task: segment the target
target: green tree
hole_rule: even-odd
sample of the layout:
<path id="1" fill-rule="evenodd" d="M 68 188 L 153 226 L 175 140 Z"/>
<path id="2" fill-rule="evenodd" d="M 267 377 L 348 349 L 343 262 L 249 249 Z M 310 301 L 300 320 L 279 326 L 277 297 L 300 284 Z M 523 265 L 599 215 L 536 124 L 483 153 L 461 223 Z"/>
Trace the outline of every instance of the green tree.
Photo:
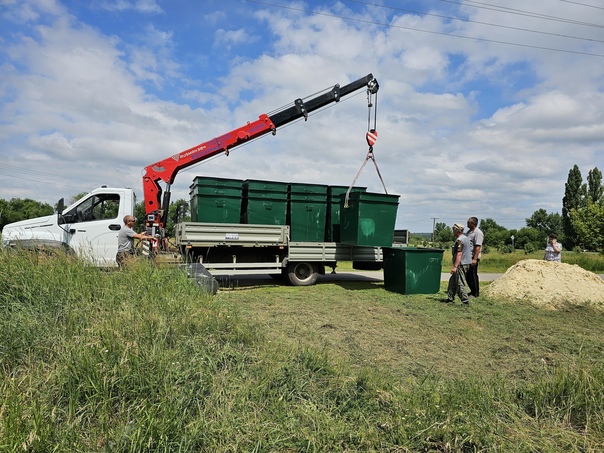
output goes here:
<path id="1" fill-rule="evenodd" d="M 554 213 L 548 214 L 545 209 L 539 209 L 533 213 L 531 217 L 526 219 L 526 227 L 539 230 L 544 235 L 548 235 L 552 232 L 561 237 L 563 233 L 562 222 L 562 216 L 558 213 Z"/>
<path id="2" fill-rule="evenodd" d="M 5 199 L 0 199 L 0 228 L 1 228 L 7 223 L 9 223 L 4 220 L 7 218 L 8 210 L 8 203 Z"/>
<path id="3" fill-rule="evenodd" d="M 139 232 L 145 227 L 146 215 L 146 213 L 145 204 L 143 200 L 142 202 L 136 204 L 135 207 L 135 211 L 134 215 L 136 219 L 136 221 L 134 229 Z"/>
<path id="4" fill-rule="evenodd" d="M 547 241 L 548 234 L 547 230 L 543 230 L 538 228 L 530 227 L 525 227 L 520 229 L 514 234 L 515 240 L 515 247 L 522 249 L 531 249 L 533 250 L 545 248 Z"/>
<path id="5" fill-rule="evenodd" d="M 586 198 L 587 186 L 583 182 L 581 173 L 578 166 L 576 164 L 569 172 L 567 183 L 565 185 L 565 192 L 562 205 L 562 224 L 566 242 L 568 248 L 573 248 L 578 242 L 578 235 L 573 225 L 570 213 L 573 210 L 579 209 L 583 204 Z"/>
<path id="6" fill-rule="evenodd" d="M 67 205 L 71 205 L 85 196 L 88 195 L 88 192 L 81 192 L 77 194 L 70 197 L 67 202 Z"/>
<path id="7" fill-rule="evenodd" d="M 38 217 L 47 216 L 53 214 L 54 210 L 53 207 L 46 203 L 42 203 L 28 198 L 24 199 L 16 198 L 12 198 L 10 201 L 0 204 L 1 213 L 0 214 L 0 227 L 4 227 L 6 224 L 28 219 Z"/>
<path id="8" fill-rule="evenodd" d="M 174 227 L 177 222 L 190 221 L 190 203 L 183 199 L 179 199 L 169 204 L 168 215 L 166 225 L 166 230 L 168 235 L 171 236 L 174 234 Z M 145 202 L 136 203 L 135 212 L 135 216 L 137 220 L 135 225 L 135 229 L 140 232 L 145 225 L 146 215 Z"/>
<path id="9" fill-rule="evenodd" d="M 604 203 L 595 202 L 588 200 L 585 206 L 574 209 L 570 212 L 570 216 L 576 231 L 581 240 L 580 244 L 588 250 L 600 251 L 604 251 Z"/>
<path id="10" fill-rule="evenodd" d="M 446 223 L 442 222 L 437 222 L 435 225 L 434 234 L 435 242 L 448 242 L 454 240 L 454 236 L 451 228 L 447 227 Z"/>
<path id="11" fill-rule="evenodd" d="M 588 182 L 587 189 L 587 200 L 596 203 L 600 203 L 603 199 L 604 187 L 602 184 L 602 173 L 596 167 L 588 172 L 587 181 Z"/>
<path id="12" fill-rule="evenodd" d="M 487 246 L 497 248 L 504 246 L 506 244 L 510 243 L 511 239 L 510 238 L 511 234 L 506 228 L 497 224 L 494 220 L 490 218 L 486 218 L 481 221 L 479 227 L 484 233 L 484 245 Z"/>
<path id="13" fill-rule="evenodd" d="M 175 224 L 185 221 L 190 221 L 190 203 L 184 199 L 179 199 L 174 202 L 171 202 L 169 206 L 166 228 L 169 235 L 173 236 L 174 232 L 174 228 Z"/>

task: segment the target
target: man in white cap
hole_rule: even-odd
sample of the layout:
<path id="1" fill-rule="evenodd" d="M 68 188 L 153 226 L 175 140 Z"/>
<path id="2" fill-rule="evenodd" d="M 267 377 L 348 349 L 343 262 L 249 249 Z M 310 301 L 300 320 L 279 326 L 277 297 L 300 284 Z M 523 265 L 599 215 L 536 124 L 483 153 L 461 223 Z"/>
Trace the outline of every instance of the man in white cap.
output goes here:
<path id="1" fill-rule="evenodd" d="M 452 226 L 453 233 L 456 239 L 452 250 L 453 265 L 447 291 L 447 299 L 443 300 L 444 302 L 453 303 L 456 294 L 461 300 L 462 304 L 468 304 L 469 302 L 467 291 L 467 273 L 469 268 L 472 263 L 472 249 L 468 238 L 463 233 L 465 227 L 461 224 L 457 223 Z"/>

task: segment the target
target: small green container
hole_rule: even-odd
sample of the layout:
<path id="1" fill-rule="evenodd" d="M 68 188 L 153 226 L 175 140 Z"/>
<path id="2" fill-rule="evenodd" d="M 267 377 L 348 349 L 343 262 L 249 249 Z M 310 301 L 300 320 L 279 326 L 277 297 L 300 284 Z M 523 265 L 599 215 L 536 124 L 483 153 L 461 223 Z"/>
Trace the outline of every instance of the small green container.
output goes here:
<path id="1" fill-rule="evenodd" d="M 290 227 L 290 232 L 291 240 L 295 242 L 321 242 L 325 241 L 326 216 L 327 208 L 327 185 L 308 184 L 298 183 L 290 183 L 288 193 L 288 210 L 287 223 Z"/>
<path id="2" fill-rule="evenodd" d="M 287 215 L 288 183 L 271 181 L 251 180 L 245 180 L 243 184 L 242 219 L 242 223 L 257 224 L 286 225 Z"/>
<path id="3" fill-rule="evenodd" d="M 341 207 L 340 200 L 340 195 L 345 195 L 350 187 L 347 186 L 328 186 L 328 201 L 326 225 L 327 223 L 326 240 L 328 242 L 340 242 L 340 211 Z M 366 192 L 367 187 L 352 187 L 350 193 L 359 192 Z"/>
<path id="4" fill-rule="evenodd" d="M 347 208 L 345 204 L 345 194 L 340 195 L 340 242 L 349 245 L 387 247 L 392 246 L 398 205 L 400 195 L 355 192 L 350 194 Z"/>
<path id="5" fill-rule="evenodd" d="M 215 223 L 240 223 L 241 217 L 242 193 L 243 181 L 235 179 L 202 177 L 197 176 L 194 180 L 194 183 L 190 186 L 191 206 L 191 217 L 192 221 Z"/>
<path id="6" fill-rule="evenodd" d="M 389 291 L 405 294 L 434 294 L 439 292 L 440 288 L 442 262 L 444 250 L 438 249 L 425 249 L 413 247 L 403 247 L 397 248 L 383 248 L 384 288 Z"/>

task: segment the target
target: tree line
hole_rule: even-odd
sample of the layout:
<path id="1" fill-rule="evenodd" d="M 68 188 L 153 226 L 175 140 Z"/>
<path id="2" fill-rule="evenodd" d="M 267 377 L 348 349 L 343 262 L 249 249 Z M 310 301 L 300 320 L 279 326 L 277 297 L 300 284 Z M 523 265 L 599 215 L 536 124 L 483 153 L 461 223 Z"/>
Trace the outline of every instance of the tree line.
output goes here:
<path id="1" fill-rule="evenodd" d="M 520 229 L 508 229 L 499 225 L 491 218 L 482 219 L 479 226 L 485 235 L 486 249 L 494 249 L 504 252 L 510 252 L 516 249 L 523 249 L 528 253 L 545 248 L 549 233 L 554 233 L 567 250 L 581 250 L 604 251 L 604 188 L 601 171 L 596 167 L 588 172 L 587 182 L 584 182 L 579 168 L 576 164 L 569 172 L 562 204 L 562 214 L 556 213 L 549 213 L 544 209 L 537 210 L 530 217 L 525 219 L 527 226 Z M 443 223 L 436 223 L 434 233 L 435 241 L 442 244 L 453 242 L 453 235 L 450 227 Z"/>

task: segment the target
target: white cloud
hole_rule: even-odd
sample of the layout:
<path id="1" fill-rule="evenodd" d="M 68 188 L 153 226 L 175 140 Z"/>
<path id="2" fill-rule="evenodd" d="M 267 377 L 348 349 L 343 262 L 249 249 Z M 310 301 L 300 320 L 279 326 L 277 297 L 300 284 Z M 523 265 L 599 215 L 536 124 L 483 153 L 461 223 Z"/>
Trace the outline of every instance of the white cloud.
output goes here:
<path id="1" fill-rule="evenodd" d="M 163 13 L 162 8 L 158 4 L 156 0 L 101 0 L 98 5 L 100 7 L 109 11 L 123 11 L 132 10 L 143 13 Z"/>
<path id="2" fill-rule="evenodd" d="M 114 29 L 105 32 L 101 23 L 55 1 L 5 2 L 4 21 L 18 32 L 0 33 L 3 41 L 0 88 L 0 153 L 7 164 L 37 171 L 32 180 L 47 172 L 76 187 L 38 184 L 8 177 L 0 191 L 0 198 L 27 197 L 49 202 L 103 184 L 140 187 L 140 170 L 145 166 L 224 133 L 300 97 L 373 73 L 379 80 L 377 162 L 389 192 L 402 195 L 397 227 L 429 232 L 433 216 L 452 224 L 472 215 L 491 218 L 510 228 L 524 226 L 524 220 L 540 207 L 559 213 L 568 170 L 576 163 L 586 176 L 588 169 L 604 165 L 603 70 L 600 58 L 500 44 L 493 41 L 525 43 L 581 51 L 597 51 L 596 43 L 544 35 L 538 37 L 508 28 L 492 28 L 475 22 L 497 22 L 506 26 L 598 37 L 591 27 L 506 14 L 467 4 L 465 10 L 472 22 L 450 22 L 441 18 L 370 8 L 357 12 L 347 3 L 319 7 L 318 12 L 356 18 L 360 21 L 250 4 L 217 6 L 207 2 L 186 14 L 160 9 L 158 2 L 119 1 L 99 3 L 114 15 L 131 11 L 146 13 L 127 33 Z M 195 174 L 350 185 L 366 156 L 367 103 L 364 90 L 301 122 L 278 129 L 277 134 L 235 149 L 228 158 L 221 157 L 182 173 L 172 188 L 176 197 L 187 198 L 189 183 Z M 505 7 L 535 11 L 595 23 L 602 19 L 579 8 L 537 1 L 529 3 L 512 0 Z M 191 60 L 209 62 L 227 48 L 226 74 L 198 69 L 188 72 Z M 356 184 L 383 192 L 381 180 L 369 161 Z M 491 40 L 475 41 L 438 34 L 449 32 Z M 200 46 L 201 36 L 207 39 L 213 49 Z M 178 95 L 193 101 L 184 105 Z M 390 21 L 391 28 L 378 25 Z"/>
<path id="3" fill-rule="evenodd" d="M 220 48 L 225 47 L 229 49 L 240 44 L 244 44 L 248 45 L 258 41 L 259 37 L 251 36 L 244 28 L 240 28 L 236 30 L 228 30 L 220 29 L 216 30 L 215 35 L 214 46 Z"/>

